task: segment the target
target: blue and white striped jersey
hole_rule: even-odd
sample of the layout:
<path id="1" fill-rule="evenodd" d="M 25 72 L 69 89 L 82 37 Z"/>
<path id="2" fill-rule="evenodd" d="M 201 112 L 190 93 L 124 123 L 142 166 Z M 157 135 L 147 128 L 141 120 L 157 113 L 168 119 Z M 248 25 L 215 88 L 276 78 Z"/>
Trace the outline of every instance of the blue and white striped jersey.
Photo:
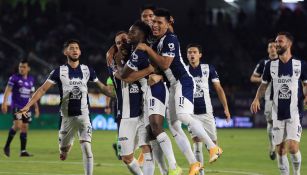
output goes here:
<path id="1" fill-rule="evenodd" d="M 167 79 L 170 83 L 172 85 L 182 78 L 187 77 L 191 77 L 191 76 L 188 72 L 182 58 L 180 49 L 180 45 L 177 37 L 174 33 L 168 32 L 166 34 L 155 43 L 154 43 L 152 48 L 160 55 L 174 58 L 170 66 L 167 70 L 164 70 L 165 75 Z"/>
<path id="2" fill-rule="evenodd" d="M 299 117 L 303 109 L 303 99 L 304 99 L 302 82 L 307 83 L 307 66 L 305 61 L 299 60 L 295 58 L 291 58 L 287 63 L 283 63 L 280 59 L 268 62 L 265 67 L 262 83 L 268 84 L 266 83 L 272 82 L 273 90 L 273 100 L 272 115 L 272 119 L 283 120 L 295 117 Z"/>
<path id="3" fill-rule="evenodd" d="M 200 64 L 195 68 L 191 67 L 193 66 L 188 66 L 190 74 L 193 76 L 196 86 L 196 90 L 194 93 L 194 114 L 200 114 L 213 113 L 213 110 L 211 102 L 210 92 L 209 83 L 214 82 L 219 82 L 219 78 L 214 66 L 207 64 Z"/>
<path id="4" fill-rule="evenodd" d="M 98 79 L 94 70 L 85 65 L 81 64 L 76 68 L 72 68 L 69 64 L 65 64 L 54 70 L 50 74 L 47 80 L 48 81 L 54 84 L 57 84 L 59 89 L 61 101 L 60 106 L 60 111 L 62 116 L 68 116 L 89 115 L 89 109 L 88 90 L 87 83 L 90 81 L 96 82 Z"/>

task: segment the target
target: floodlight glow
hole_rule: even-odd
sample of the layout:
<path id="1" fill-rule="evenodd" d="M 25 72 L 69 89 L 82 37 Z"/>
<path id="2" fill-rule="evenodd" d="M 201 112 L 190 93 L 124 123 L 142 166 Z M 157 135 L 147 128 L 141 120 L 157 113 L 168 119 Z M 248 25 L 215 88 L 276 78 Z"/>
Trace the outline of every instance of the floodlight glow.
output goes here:
<path id="1" fill-rule="evenodd" d="M 283 3 L 297 3 L 301 1 L 305 1 L 303 0 L 282 0 Z"/>
<path id="2" fill-rule="evenodd" d="M 225 0 L 223 1 L 230 3 L 232 3 L 236 0 Z"/>

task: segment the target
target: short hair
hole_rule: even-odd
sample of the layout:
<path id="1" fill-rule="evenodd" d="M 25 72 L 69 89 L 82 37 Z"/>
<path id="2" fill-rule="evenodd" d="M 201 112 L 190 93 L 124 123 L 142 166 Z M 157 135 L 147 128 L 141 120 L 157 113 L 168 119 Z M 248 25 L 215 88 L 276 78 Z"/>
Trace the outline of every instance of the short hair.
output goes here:
<path id="1" fill-rule="evenodd" d="M 24 64 L 29 64 L 29 63 L 28 59 L 24 58 L 25 59 L 21 59 L 19 63 Z"/>
<path id="2" fill-rule="evenodd" d="M 151 38 L 152 31 L 151 30 L 150 26 L 146 23 L 142 21 L 138 20 L 132 25 L 136 27 L 143 32 L 145 37 L 145 41 L 146 41 Z"/>
<path id="3" fill-rule="evenodd" d="M 294 38 L 292 34 L 289 32 L 279 32 L 277 35 L 277 36 L 282 35 L 286 36 L 286 38 L 287 38 L 293 43 L 294 42 Z"/>
<path id="4" fill-rule="evenodd" d="M 155 10 L 154 11 L 154 15 L 158 17 L 165 17 L 165 19 L 169 22 L 170 22 L 171 16 L 170 12 L 169 11 L 169 10 L 163 8 L 159 8 Z"/>
<path id="5" fill-rule="evenodd" d="M 123 34 L 127 34 L 127 32 L 122 30 L 120 31 L 118 31 L 115 35 L 114 39 L 119 35 Z"/>
<path id="6" fill-rule="evenodd" d="M 153 11 L 153 12 L 157 9 L 155 5 L 149 4 L 145 4 L 147 5 L 143 5 L 140 9 L 140 13 L 141 15 L 143 11 L 148 9 Z"/>
<path id="7" fill-rule="evenodd" d="M 69 45 L 75 43 L 76 45 L 77 43 L 80 48 L 80 44 L 79 40 L 75 39 L 70 39 L 66 41 L 65 41 L 63 45 L 63 50 L 65 50 Z"/>
<path id="8" fill-rule="evenodd" d="M 191 43 L 187 45 L 186 50 L 186 52 L 189 48 L 194 47 L 198 48 L 199 52 L 199 53 L 203 53 L 203 50 L 201 45 L 197 43 Z"/>
<path id="9" fill-rule="evenodd" d="M 275 39 L 271 38 L 267 40 L 267 45 L 269 45 L 271 43 L 275 43 L 276 42 Z"/>

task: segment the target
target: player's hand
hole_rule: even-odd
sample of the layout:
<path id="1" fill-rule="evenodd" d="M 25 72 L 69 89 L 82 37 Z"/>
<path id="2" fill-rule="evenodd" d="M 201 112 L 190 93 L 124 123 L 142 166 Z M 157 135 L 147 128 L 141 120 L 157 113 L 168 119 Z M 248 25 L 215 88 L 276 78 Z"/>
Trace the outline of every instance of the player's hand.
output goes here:
<path id="1" fill-rule="evenodd" d="M 110 49 L 107 51 L 106 56 L 106 61 L 108 66 L 110 66 L 112 64 L 113 58 L 115 54 L 117 51 L 117 49 L 115 45 L 112 45 Z"/>
<path id="2" fill-rule="evenodd" d="M 261 108 L 260 109 L 260 104 L 259 99 L 255 98 L 252 103 L 250 109 L 252 113 L 257 113 Z"/>
<path id="3" fill-rule="evenodd" d="M 149 86 L 151 86 L 157 83 L 163 79 L 164 78 L 160 75 L 155 74 L 151 74 L 150 76 L 149 74 L 148 82 L 147 82 Z"/>
<path id="4" fill-rule="evenodd" d="M 7 113 L 8 109 L 7 105 L 5 104 L 7 103 L 3 103 L 1 107 L 2 113 L 5 114 Z"/>
<path id="5" fill-rule="evenodd" d="M 29 107 L 26 106 L 24 107 L 14 114 L 17 115 L 21 115 L 26 117 L 27 119 L 28 115 Z"/>
<path id="6" fill-rule="evenodd" d="M 138 50 L 146 51 L 146 50 L 148 46 L 144 43 L 139 43 L 136 48 Z"/>
<path id="7" fill-rule="evenodd" d="M 231 119 L 231 115 L 228 109 L 227 109 L 223 111 L 225 112 L 224 113 L 226 117 L 226 122 L 229 123 Z"/>
<path id="8" fill-rule="evenodd" d="M 307 96 L 305 96 L 304 101 L 304 109 L 307 110 Z"/>
<path id="9" fill-rule="evenodd" d="M 40 116 L 40 112 L 38 108 L 35 108 L 35 113 L 34 117 L 37 118 Z"/>

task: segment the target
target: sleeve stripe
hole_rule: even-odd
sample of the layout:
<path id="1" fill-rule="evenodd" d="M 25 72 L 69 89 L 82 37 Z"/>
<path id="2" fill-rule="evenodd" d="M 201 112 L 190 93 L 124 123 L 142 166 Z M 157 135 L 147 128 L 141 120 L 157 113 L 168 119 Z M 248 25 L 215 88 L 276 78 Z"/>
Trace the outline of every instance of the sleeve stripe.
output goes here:
<path id="1" fill-rule="evenodd" d="M 50 79 L 47 79 L 47 81 L 53 84 L 56 84 L 56 82 Z"/>
<path id="2" fill-rule="evenodd" d="M 264 84 L 268 84 L 268 81 L 262 80 L 263 85 Z"/>
<path id="3" fill-rule="evenodd" d="M 217 78 L 215 78 L 210 81 L 214 82 L 219 82 L 221 81 Z"/>

